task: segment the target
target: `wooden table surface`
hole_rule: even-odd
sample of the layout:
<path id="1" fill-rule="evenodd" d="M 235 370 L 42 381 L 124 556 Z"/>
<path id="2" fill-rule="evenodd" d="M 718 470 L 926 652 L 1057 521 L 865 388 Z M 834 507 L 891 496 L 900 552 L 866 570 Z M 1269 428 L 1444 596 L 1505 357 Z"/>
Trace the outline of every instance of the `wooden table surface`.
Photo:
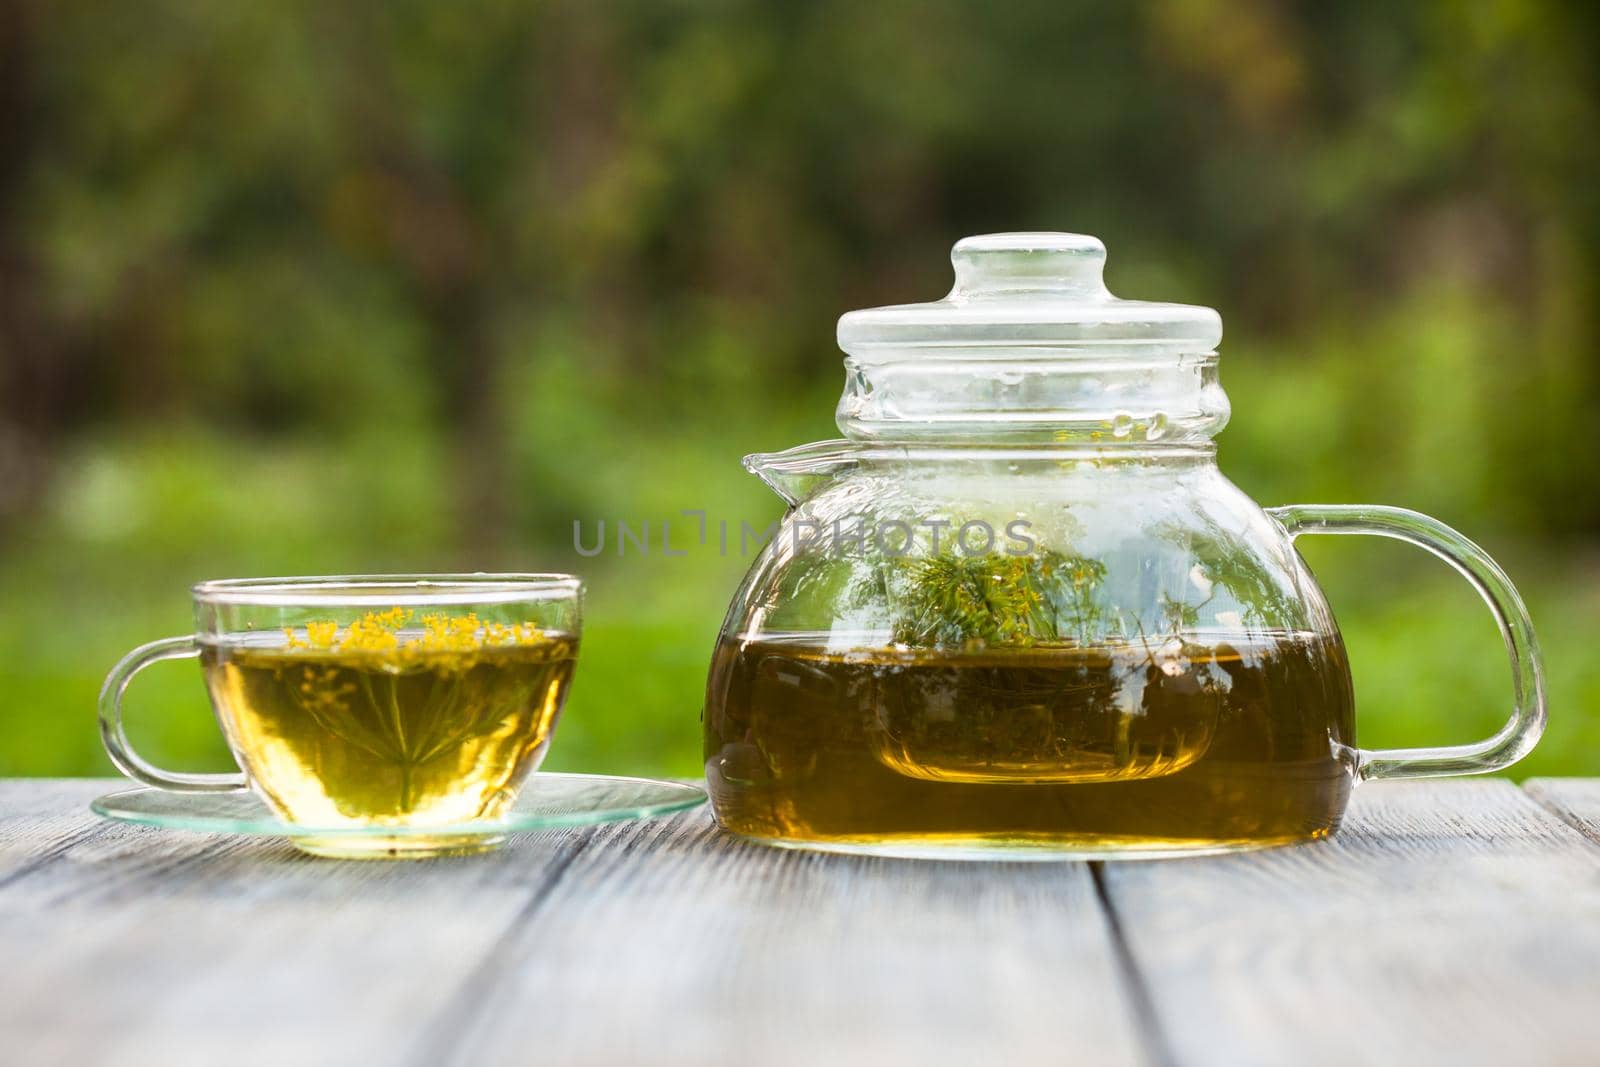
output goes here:
<path id="1" fill-rule="evenodd" d="M 166 832 L 99 821 L 86 804 L 117 781 L 0 780 L 0 1064 L 718 1064 L 1051 1063 L 1308 1064 L 1397 1063 L 1600 1064 L 1600 780 L 1541 779 L 1525 786 L 1485 779 L 1365 785 L 1358 791 L 1344 829 L 1330 842 L 1222 858 L 1119 863 L 975 864 L 884 860 L 762 849 L 719 834 L 704 809 L 657 821 L 526 835 L 495 855 L 415 863 L 343 862 L 306 858 L 281 841 Z"/>

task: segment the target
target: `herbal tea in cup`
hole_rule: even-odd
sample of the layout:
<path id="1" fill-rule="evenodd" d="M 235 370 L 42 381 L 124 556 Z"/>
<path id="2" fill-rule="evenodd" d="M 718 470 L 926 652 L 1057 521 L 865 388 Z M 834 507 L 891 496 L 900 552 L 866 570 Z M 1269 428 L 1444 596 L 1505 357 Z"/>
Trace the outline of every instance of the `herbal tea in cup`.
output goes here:
<path id="1" fill-rule="evenodd" d="M 346 856 L 418 856 L 492 848 L 501 839 L 479 833 L 451 835 L 448 829 L 501 816 L 547 751 L 577 661 L 581 583 L 565 575 L 466 575 L 450 576 L 280 579 L 207 582 L 194 588 L 197 634 L 143 645 L 113 669 L 102 695 L 102 732 L 112 760 L 128 775 L 154 787 L 181 792 L 252 789 L 289 823 L 333 831 L 327 836 L 295 836 L 296 845 L 318 854 Z M 155 768 L 131 750 L 121 726 L 120 698 L 133 674 L 151 661 L 199 655 L 217 719 L 243 775 L 178 775 Z M 439 835 L 416 831 L 439 826 Z"/>

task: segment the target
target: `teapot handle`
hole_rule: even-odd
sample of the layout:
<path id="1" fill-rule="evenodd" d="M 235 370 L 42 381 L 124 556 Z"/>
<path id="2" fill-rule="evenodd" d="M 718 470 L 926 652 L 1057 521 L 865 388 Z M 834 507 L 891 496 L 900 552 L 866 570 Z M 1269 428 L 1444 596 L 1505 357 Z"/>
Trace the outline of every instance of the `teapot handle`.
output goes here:
<path id="1" fill-rule="evenodd" d="M 1427 748 L 1360 751 L 1358 773 L 1362 779 L 1418 778 L 1491 772 L 1510 766 L 1532 749 L 1544 730 L 1547 709 L 1543 670 L 1532 625 L 1521 597 L 1501 568 L 1481 548 L 1452 528 L 1423 514 L 1401 508 L 1363 505 L 1295 505 L 1266 509 L 1293 539 L 1308 533 L 1377 535 L 1417 545 L 1444 560 L 1471 583 L 1488 605 L 1502 635 L 1510 660 L 1514 696 L 1512 714 L 1504 726 L 1490 738 L 1468 745 Z"/>

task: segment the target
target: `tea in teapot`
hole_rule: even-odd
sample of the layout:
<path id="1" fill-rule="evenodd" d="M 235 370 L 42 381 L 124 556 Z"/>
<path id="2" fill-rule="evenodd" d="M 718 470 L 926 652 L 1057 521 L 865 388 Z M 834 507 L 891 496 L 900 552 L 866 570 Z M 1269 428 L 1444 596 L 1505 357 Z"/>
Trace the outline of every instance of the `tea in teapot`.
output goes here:
<path id="1" fill-rule="evenodd" d="M 1230 414 L 1216 371 L 1220 318 L 1208 308 L 1117 300 L 1100 281 L 1105 249 L 1095 239 L 1071 234 L 1002 234 L 964 240 L 955 247 L 956 287 L 943 301 L 849 313 L 839 323 L 847 380 L 837 419 L 849 439 L 748 457 L 745 464 L 784 497 L 790 509 L 735 597 L 713 660 L 705 705 L 706 771 L 716 817 L 726 830 L 775 843 L 900 855 L 1053 857 L 1193 854 L 1315 839 L 1335 831 L 1353 785 L 1364 778 L 1469 773 L 1505 767 L 1533 747 L 1545 719 L 1542 675 L 1526 611 L 1498 566 L 1463 536 L 1418 513 L 1383 507 L 1301 506 L 1262 510 L 1220 473 L 1212 440 Z M 1412 542 L 1449 561 L 1485 595 L 1512 657 L 1516 705 L 1504 730 L 1476 746 L 1370 752 L 1356 748 L 1352 683 L 1337 625 L 1292 539 L 1307 532 L 1376 534 Z"/>

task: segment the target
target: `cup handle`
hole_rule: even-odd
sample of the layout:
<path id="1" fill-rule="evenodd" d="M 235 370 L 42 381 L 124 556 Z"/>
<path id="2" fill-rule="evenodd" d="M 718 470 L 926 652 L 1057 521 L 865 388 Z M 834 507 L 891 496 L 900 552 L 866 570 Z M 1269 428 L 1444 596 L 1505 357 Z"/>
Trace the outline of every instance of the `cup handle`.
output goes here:
<path id="1" fill-rule="evenodd" d="M 1512 714 L 1504 726 L 1490 738 L 1468 745 L 1410 749 L 1361 750 L 1357 772 L 1362 779 L 1394 779 L 1444 776 L 1491 772 L 1511 765 L 1533 749 L 1546 723 L 1546 695 L 1543 670 L 1531 622 L 1519 594 L 1501 568 L 1483 550 L 1460 533 L 1431 517 L 1407 509 L 1369 505 L 1293 505 L 1267 509 L 1292 539 L 1306 533 L 1377 535 L 1419 546 L 1448 563 L 1470 583 L 1485 600 L 1499 628 L 1509 656 L 1514 690 Z"/>
<path id="2" fill-rule="evenodd" d="M 240 790 L 248 787 L 245 774 L 197 774 L 165 771 L 149 763 L 135 752 L 128 741 L 122 722 L 122 698 L 136 673 L 150 664 L 165 660 L 199 656 L 198 644 L 192 636 L 161 639 L 141 646 L 128 653 L 108 674 L 99 697 L 99 723 L 104 746 L 113 763 L 126 775 L 147 785 L 173 792 L 219 792 Z"/>

